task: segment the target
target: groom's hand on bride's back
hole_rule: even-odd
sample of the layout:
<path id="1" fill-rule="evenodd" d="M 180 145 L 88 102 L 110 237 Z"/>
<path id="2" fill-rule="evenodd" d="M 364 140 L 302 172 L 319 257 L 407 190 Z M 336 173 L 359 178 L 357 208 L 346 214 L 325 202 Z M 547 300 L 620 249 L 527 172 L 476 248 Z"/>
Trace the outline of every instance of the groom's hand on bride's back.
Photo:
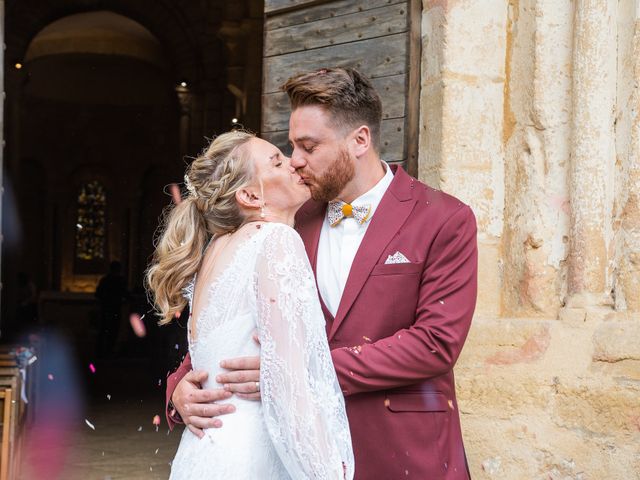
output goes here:
<path id="1" fill-rule="evenodd" d="M 237 397 L 252 400 L 261 400 L 260 385 L 260 356 L 249 356 L 223 360 L 220 365 L 223 369 L 224 368 L 230 371 L 216 376 L 216 381 L 224 386 L 224 390 L 234 393 Z M 258 332 L 254 330 L 253 339 L 256 344 L 260 345 Z"/>
<path id="2" fill-rule="evenodd" d="M 224 360 L 219 365 L 229 371 L 216 376 L 216 381 L 224 386 L 224 390 L 234 393 L 236 397 L 253 400 L 261 400 L 260 387 L 260 356 L 251 356 L 249 357 L 241 357 Z"/>
<path id="3" fill-rule="evenodd" d="M 222 426 L 222 421 L 216 417 L 235 412 L 235 407 L 230 404 L 216 404 L 217 401 L 228 399 L 232 396 L 232 392 L 222 389 L 202 389 L 201 384 L 206 380 L 208 375 L 206 371 L 193 370 L 186 374 L 177 385 L 171 397 L 171 402 L 184 423 L 194 434 L 201 438 L 204 436 L 203 428 L 218 428 Z"/>

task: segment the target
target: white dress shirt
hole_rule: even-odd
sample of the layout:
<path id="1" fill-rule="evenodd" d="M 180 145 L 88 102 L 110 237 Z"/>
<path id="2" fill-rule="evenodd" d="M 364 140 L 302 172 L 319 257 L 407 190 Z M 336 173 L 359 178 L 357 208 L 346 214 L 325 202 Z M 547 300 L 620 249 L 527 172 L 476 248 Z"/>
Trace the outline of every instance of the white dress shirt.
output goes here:
<path id="1" fill-rule="evenodd" d="M 373 216 L 381 200 L 393 179 L 393 174 L 386 162 L 382 162 L 386 171 L 384 177 L 371 189 L 353 201 L 351 205 L 355 206 L 370 204 L 371 208 L 367 221 L 361 225 L 352 217 L 345 217 L 338 225 L 331 227 L 326 214 L 320 234 L 316 268 L 318 288 L 323 301 L 330 312 L 335 318 L 348 277 L 352 263 Z"/>

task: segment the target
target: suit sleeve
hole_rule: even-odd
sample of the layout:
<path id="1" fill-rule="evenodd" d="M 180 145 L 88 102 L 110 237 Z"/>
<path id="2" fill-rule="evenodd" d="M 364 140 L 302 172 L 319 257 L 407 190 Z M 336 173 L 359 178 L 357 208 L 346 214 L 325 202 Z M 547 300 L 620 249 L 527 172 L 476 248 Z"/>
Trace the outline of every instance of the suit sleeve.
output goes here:
<path id="1" fill-rule="evenodd" d="M 477 292 L 477 247 L 475 218 L 470 208 L 465 206 L 452 214 L 439 231 L 430 247 L 422 274 L 414 323 L 408 328 L 400 330 L 392 336 L 380 339 L 373 343 L 336 349 L 331 352 L 340 384 L 345 395 L 402 387 L 441 375 L 453 369 L 468 333 L 475 307 Z"/>
<path id="2" fill-rule="evenodd" d="M 166 408 L 165 413 L 168 425 L 171 430 L 179 423 L 183 423 L 178 413 L 172 408 L 170 403 L 172 395 L 177 385 L 180 381 L 188 372 L 192 370 L 192 366 L 189 352 L 187 354 L 177 369 L 167 377 L 166 400 Z"/>

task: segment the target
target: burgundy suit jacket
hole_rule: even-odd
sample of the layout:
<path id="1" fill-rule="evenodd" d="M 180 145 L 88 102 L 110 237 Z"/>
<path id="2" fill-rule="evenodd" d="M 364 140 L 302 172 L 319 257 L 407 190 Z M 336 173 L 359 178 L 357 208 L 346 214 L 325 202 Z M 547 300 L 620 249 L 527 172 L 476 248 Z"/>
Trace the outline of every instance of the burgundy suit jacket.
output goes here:
<path id="1" fill-rule="evenodd" d="M 388 480 L 409 478 L 423 480 L 465 480 L 470 478 L 464 451 L 454 381 L 453 368 L 464 344 L 475 308 L 477 289 L 477 251 L 475 218 L 470 208 L 451 196 L 431 188 L 412 178 L 399 167 L 395 172 L 394 179 L 378 207 L 354 260 L 335 319 L 323 305 L 334 365 L 345 396 L 356 462 L 355 476 L 356 480 Z M 315 272 L 319 237 L 327 205 L 310 201 L 297 213 L 296 224 Z M 177 383 L 192 368 L 188 355 L 177 371 L 168 378 L 167 403 Z M 385 265 L 387 257 L 400 251 L 411 262 Z"/>

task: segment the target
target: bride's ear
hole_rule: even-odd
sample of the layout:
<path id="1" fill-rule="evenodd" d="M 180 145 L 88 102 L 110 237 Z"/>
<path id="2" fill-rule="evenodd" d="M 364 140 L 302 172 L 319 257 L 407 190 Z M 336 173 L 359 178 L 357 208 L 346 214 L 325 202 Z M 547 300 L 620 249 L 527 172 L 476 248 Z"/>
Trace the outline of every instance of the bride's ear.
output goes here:
<path id="1" fill-rule="evenodd" d="M 246 209 L 261 209 L 262 203 L 258 193 L 249 187 L 246 187 L 236 191 L 235 197 L 240 207 Z"/>

